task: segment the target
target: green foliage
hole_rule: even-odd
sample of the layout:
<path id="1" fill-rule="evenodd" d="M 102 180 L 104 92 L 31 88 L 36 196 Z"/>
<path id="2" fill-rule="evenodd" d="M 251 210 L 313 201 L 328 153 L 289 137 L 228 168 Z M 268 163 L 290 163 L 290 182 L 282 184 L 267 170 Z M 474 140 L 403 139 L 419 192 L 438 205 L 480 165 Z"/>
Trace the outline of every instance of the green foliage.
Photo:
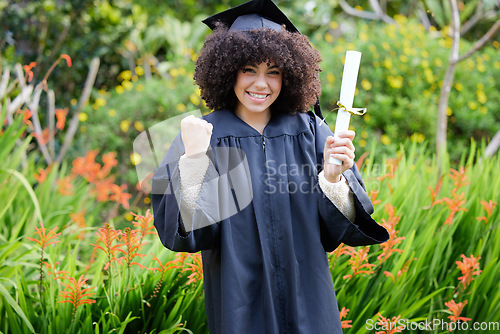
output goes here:
<path id="1" fill-rule="evenodd" d="M 339 97 L 342 69 L 342 61 L 346 50 L 357 50 L 362 52 L 360 70 L 354 106 L 367 107 L 369 112 L 363 117 L 352 117 L 351 124 L 357 132 L 357 146 L 363 151 L 370 141 L 377 140 L 387 147 L 387 152 L 394 152 L 394 146 L 387 146 L 391 143 L 400 143 L 410 136 L 421 142 L 426 138 L 433 147 L 436 130 L 437 110 L 441 84 L 448 61 L 449 49 L 451 42 L 444 32 L 440 33 L 436 31 L 426 32 L 423 26 L 402 16 L 396 16 L 397 25 L 390 25 L 378 23 L 360 23 L 356 28 L 356 34 L 348 38 L 334 38 L 339 25 L 334 21 L 327 31 L 321 31 L 311 37 L 312 44 L 319 49 L 324 59 L 322 76 L 323 90 L 321 101 L 325 110 L 332 109 Z M 449 148 L 452 160 L 456 160 L 467 146 L 471 138 L 491 138 L 498 129 L 500 114 L 495 111 L 500 101 L 500 96 L 496 93 L 500 88 L 500 83 L 497 79 L 500 75 L 500 63 L 494 55 L 498 53 L 498 42 L 492 47 L 487 47 L 457 66 L 454 84 L 450 96 L 448 137 L 451 144 Z M 472 46 L 462 41 L 462 54 Z M 334 113 L 326 119 L 334 126 Z"/>

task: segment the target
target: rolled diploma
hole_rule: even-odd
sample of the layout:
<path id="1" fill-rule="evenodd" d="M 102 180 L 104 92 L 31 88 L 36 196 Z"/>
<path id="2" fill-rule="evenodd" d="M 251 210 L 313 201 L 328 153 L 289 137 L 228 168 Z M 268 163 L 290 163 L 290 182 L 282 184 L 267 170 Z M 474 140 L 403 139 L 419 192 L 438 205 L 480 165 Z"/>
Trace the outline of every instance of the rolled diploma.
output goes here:
<path id="1" fill-rule="evenodd" d="M 352 108 L 355 91 L 361 56 L 361 52 L 357 51 L 346 51 L 346 55 L 342 80 L 340 94 L 340 98 L 339 102 L 347 108 L 350 109 Z M 336 121 L 335 130 L 335 135 L 343 131 L 348 131 L 350 119 L 351 114 L 343 109 L 339 109 Z M 329 163 L 332 163 L 336 165 L 342 165 L 343 162 L 330 156 Z"/>

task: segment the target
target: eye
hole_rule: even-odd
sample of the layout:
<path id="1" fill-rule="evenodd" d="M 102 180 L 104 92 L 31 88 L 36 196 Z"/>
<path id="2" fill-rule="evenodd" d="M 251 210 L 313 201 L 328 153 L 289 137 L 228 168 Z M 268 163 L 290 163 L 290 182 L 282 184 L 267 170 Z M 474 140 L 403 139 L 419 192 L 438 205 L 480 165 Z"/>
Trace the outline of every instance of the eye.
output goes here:
<path id="1" fill-rule="evenodd" d="M 278 75 L 281 73 L 277 70 L 272 70 L 274 71 L 270 71 L 269 74 L 272 75 Z"/>
<path id="2" fill-rule="evenodd" d="M 256 73 L 255 70 L 249 67 L 244 68 L 242 69 L 242 73 Z"/>

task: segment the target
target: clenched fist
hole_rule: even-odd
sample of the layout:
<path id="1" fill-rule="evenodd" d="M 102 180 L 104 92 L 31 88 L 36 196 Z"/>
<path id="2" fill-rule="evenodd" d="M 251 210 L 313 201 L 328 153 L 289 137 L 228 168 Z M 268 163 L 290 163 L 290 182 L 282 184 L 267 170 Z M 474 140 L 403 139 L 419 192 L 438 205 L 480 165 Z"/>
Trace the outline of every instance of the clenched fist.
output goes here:
<path id="1" fill-rule="evenodd" d="M 187 157 L 194 156 L 200 154 L 204 154 L 207 150 L 210 143 L 211 135 L 212 135 L 213 125 L 202 119 L 197 118 L 191 115 L 181 120 L 181 135 L 185 150 L 185 154 Z"/>

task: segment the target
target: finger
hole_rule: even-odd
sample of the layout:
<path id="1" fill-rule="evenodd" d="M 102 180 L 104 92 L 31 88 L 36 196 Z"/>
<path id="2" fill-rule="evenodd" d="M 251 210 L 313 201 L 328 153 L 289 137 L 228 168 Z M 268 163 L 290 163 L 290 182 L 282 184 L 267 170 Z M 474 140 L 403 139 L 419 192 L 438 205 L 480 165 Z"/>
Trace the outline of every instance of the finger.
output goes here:
<path id="1" fill-rule="evenodd" d="M 353 159 L 355 158 L 355 155 L 353 151 L 344 146 L 340 147 L 337 147 L 330 150 L 331 154 L 342 154 L 347 156 L 348 158 Z"/>
<path id="2" fill-rule="evenodd" d="M 343 131 L 338 133 L 338 135 L 336 132 L 336 136 L 340 137 L 341 138 L 348 138 L 352 141 L 353 140 L 355 136 L 355 132 L 351 130 L 346 130 L 348 131 Z"/>
<path id="3" fill-rule="evenodd" d="M 333 136 L 328 136 L 326 139 L 325 145 L 327 146 L 331 146 L 334 143 L 335 139 Z"/>
<path id="4" fill-rule="evenodd" d="M 334 143 L 331 147 L 340 147 L 344 146 L 348 148 L 353 151 L 355 151 L 355 148 L 352 142 L 349 138 L 336 138 L 335 142 Z"/>

